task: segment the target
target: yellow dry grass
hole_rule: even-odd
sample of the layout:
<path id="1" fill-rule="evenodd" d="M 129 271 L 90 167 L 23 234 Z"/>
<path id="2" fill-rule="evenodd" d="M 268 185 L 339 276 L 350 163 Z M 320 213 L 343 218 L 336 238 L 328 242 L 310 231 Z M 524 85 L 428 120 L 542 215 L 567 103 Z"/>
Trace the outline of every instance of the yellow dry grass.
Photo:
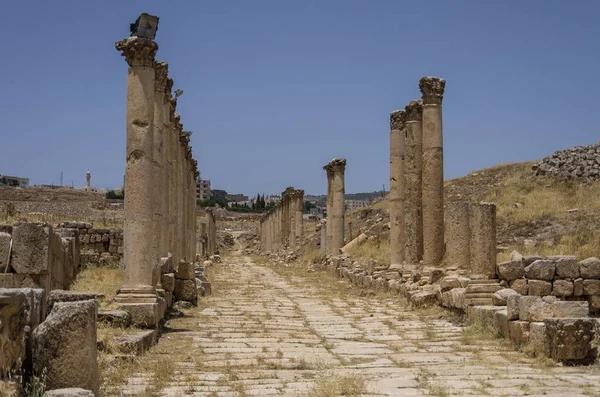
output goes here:
<path id="1" fill-rule="evenodd" d="M 359 374 L 353 374 L 344 376 L 328 373 L 317 379 L 313 388 L 308 393 L 308 397 L 325 397 L 348 396 L 359 396 L 365 394 L 367 391 L 365 377 Z"/>
<path id="2" fill-rule="evenodd" d="M 374 238 L 370 239 L 359 245 L 352 247 L 347 252 L 354 258 L 365 263 L 372 259 L 376 260 L 380 263 L 389 263 L 390 259 L 390 249 L 389 236 L 386 232 L 386 234 L 375 236 Z"/>
<path id="3" fill-rule="evenodd" d="M 113 267 L 109 268 L 103 267 L 88 267 L 81 272 L 77 277 L 76 281 L 72 284 L 70 289 L 74 291 L 83 291 L 101 293 L 105 295 L 104 300 L 100 302 L 102 307 L 110 307 L 114 302 L 117 289 L 121 287 L 123 282 L 123 272 L 121 267 Z"/>

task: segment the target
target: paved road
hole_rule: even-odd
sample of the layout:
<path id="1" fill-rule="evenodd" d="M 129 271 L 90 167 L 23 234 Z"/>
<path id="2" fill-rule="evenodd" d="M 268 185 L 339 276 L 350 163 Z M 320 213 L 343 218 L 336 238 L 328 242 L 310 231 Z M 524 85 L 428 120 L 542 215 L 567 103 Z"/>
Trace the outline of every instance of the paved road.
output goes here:
<path id="1" fill-rule="evenodd" d="M 286 268 L 276 272 L 271 267 L 257 264 L 248 257 L 236 254 L 214 268 L 215 290 L 212 296 L 204 299 L 200 307 L 186 311 L 186 317 L 169 321 L 171 329 L 144 358 L 145 371 L 128 378 L 126 387 L 118 389 L 120 394 L 134 395 L 139 394 L 212 396 L 310 396 L 323 397 L 340 395 L 382 396 L 447 395 L 500 396 L 580 396 L 600 395 L 600 367 L 579 368 L 548 365 L 517 352 L 492 338 L 480 338 L 447 320 L 438 310 L 414 311 L 407 309 L 398 299 L 372 296 L 361 296 L 344 283 L 324 273 L 314 273 Z"/>

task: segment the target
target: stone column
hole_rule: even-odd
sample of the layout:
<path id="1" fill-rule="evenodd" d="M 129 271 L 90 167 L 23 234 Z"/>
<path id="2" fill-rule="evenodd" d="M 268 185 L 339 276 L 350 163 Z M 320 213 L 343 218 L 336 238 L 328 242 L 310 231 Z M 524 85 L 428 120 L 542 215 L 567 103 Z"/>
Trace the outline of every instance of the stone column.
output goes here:
<path id="1" fill-rule="evenodd" d="M 192 158 L 191 162 L 190 183 L 190 228 L 189 249 L 190 261 L 195 263 L 196 253 L 196 247 L 197 225 L 196 186 L 195 182 L 197 173 L 197 162 Z"/>
<path id="2" fill-rule="evenodd" d="M 469 223 L 471 232 L 470 241 L 470 252 L 471 274 L 471 279 L 496 279 L 496 205 L 487 203 L 470 204 L 470 214 Z"/>
<path id="3" fill-rule="evenodd" d="M 164 128 L 165 124 L 164 101 L 164 95 L 168 70 L 168 66 L 166 62 L 155 62 L 154 66 L 155 72 L 154 117 L 153 159 L 155 172 L 153 180 L 154 184 L 153 194 L 154 220 L 153 234 L 154 236 L 154 254 L 157 265 L 161 257 L 166 256 L 166 252 L 164 252 L 165 243 L 162 241 L 166 238 L 163 229 L 163 225 L 166 201 L 164 197 L 165 192 L 164 187 L 166 180 L 164 173 L 165 168 L 164 147 L 163 141 L 165 134 Z"/>
<path id="4" fill-rule="evenodd" d="M 345 193 L 344 180 L 344 176 L 346 163 L 346 159 L 342 158 L 337 158 L 332 160 L 329 164 L 324 167 L 328 174 L 331 172 L 330 184 L 331 186 L 330 192 L 332 197 L 331 208 L 331 212 L 328 216 L 328 225 L 327 230 L 331 229 L 331 245 L 327 251 L 333 255 L 338 255 L 340 250 L 344 245 L 344 197 Z"/>
<path id="5" fill-rule="evenodd" d="M 179 139 L 178 156 L 179 162 L 177 182 L 178 200 L 178 208 L 177 227 L 178 231 L 177 236 L 177 249 L 179 257 L 179 263 L 186 262 L 184 247 L 184 241 L 186 234 L 184 229 L 185 209 L 185 172 L 186 164 L 184 145 L 184 134 L 181 129 L 178 133 Z"/>
<path id="6" fill-rule="evenodd" d="M 117 42 L 115 46 L 117 50 L 122 52 L 129 66 L 128 75 L 126 125 L 126 150 L 124 222 L 123 232 L 124 238 L 124 283 L 118 292 L 117 302 L 132 315 L 132 321 L 138 326 L 156 327 L 158 322 L 159 306 L 155 288 L 153 284 L 154 243 L 153 234 L 153 201 L 154 175 L 153 156 L 154 88 L 155 82 L 154 59 L 158 46 L 154 41 L 134 36 Z"/>
<path id="7" fill-rule="evenodd" d="M 295 200 L 296 200 L 294 220 L 295 218 L 295 229 L 296 247 L 300 247 L 303 234 L 303 216 L 304 204 L 303 200 L 304 194 L 304 190 L 296 190 Z"/>
<path id="8" fill-rule="evenodd" d="M 390 221 L 390 254 L 391 264 L 403 264 L 405 257 L 405 204 L 404 167 L 405 145 L 405 128 L 406 114 L 404 110 L 398 110 L 390 113 L 390 195 L 389 199 Z"/>
<path id="9" fill-rule="evenodd" d="M 423 261 L 425 266 L 439 266 L 443 260 L 444 250 L 443 186 L 444 179 L 443 174 L 443 138 L 442 115 L 442 102 L 445 86 L 445 80 L 434 77 L 424 77 L 420 80 L 419 87 L 422 93 L 423 107 L 423 122 L 422 191 L 423 221 Z"/>
<path id="10" fill-rule="evenodd" d="M 327 220 L 323 219 L 322 221 L 321 219 L 321 224 L 320 245 L 320 253 L 323 257 L 327 255 Z"/>
<path id="11" fill-rule="evenodd" d="M 333 245 L 332 240 L 333 227 L 331 225 L 330 217 L 333 212 L 333 198 L 332 187 L 333 173 L 332 169 L 327 166 L 324 167 L 327 177 L 327 196 L 326 203 L 327 221 L 330 226 L 325 228 L 326 236 L 326 245 L 325 243 L 326 251 L 326 255 L 332 255 L 332 251 L 331 249 Z"/>
<path id="12" fill-rule="evenodd" d="M 174 249 L 175 219 L 176 215 L 175 208 L 175 192 L 174 194 L 176 161 L 174 150 L 175 120 L 176 99 L 171 97 L 171 91 L 173 84 L 173 80 L 167 76 L 167 81 L 165 91 L 166 106 L 168 110 L 168 123 L 165 127 L 165 148 L 166 160 L 165 158 L 167 179 L 165 187 L 167 190 L 167 204 L 168 202 L 167 217 L 168 228 L 166 245 L 167 251 L 174 259 Z"/>
<path id="13" fill-rule="evenodd" d="M 445 225 L 446 249 L 445 262 L 447 266 L 456 267 L 463 269 L 469 269 L 471 261 L 470 256 L 470 246 L 471 234 L 469 222 L 470 215 L 470 205 L 466 202 L 452 202 L 447 204 L 445 212 Z"/>
<path id="14" fill-rule="evenodd" d="M 423 229 L 422 206 L 422 102 L 420 101 L 412 101 L 405 107 L 406 115 L 406 126 L 405 145 L 406 149 L 405 158 L 405 234 L 406 243 L 405 260 L 408 265 L 417 265 L 423 258 Z"/>

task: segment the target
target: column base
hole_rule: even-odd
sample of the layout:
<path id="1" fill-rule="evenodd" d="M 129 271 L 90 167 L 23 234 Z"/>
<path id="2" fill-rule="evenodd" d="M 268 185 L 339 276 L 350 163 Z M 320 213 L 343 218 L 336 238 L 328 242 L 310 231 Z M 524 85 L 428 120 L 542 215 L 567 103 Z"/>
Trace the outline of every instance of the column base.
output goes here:
<path id="1" fill-rule="evenodd" d="M 132 324 L 139 327 L 155 329 L 158 328 L 158 324 L 161 317 L 161 303 L 155 289 L 150 286 L 138 286 L 134 287 L 124 286 L 119 290 L 115 301 L 118 305 L 120 310 L 127 311 L 131 317 Z M 164 299 L 162 305 L 164 308 Z"/>

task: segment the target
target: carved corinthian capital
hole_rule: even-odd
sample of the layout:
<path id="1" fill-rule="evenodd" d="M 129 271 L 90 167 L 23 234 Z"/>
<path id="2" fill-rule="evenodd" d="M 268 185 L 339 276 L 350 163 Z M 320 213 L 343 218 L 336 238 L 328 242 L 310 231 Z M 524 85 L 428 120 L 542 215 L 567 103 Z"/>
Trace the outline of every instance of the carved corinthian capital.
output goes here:
<path id="1" fill-rule="evenodd" d="M 421 121 L 422 119 L 422 101 L 420 100 L 412 100 L 407 104 L 405 108 L 406 114 L 406 121 Z"/>
<path id="2" fill-rule="evenodd" d="M 436 104 L 441 105 L 442 103 L 445 87 L 445 80 L 441 78 L 433 77 L 422 77 L 419 83 L 419 88 L 422 94 L 423 104 Z"/>
<path id="3" fill-rule="evenodd" d="M 122 52 L 122 56 L 124 56 L 126 61 L 130 67 L 154 67 L 154 59 L 158 49 L 158 44 L 151 40 L 144 38 L 134 36 L 116 42 L 115 47 L 117 50 Z"/>
<path id="4" fill-rule="evenodd" d="M 158 61 L 154 63 L 155 77 L 155 92 L 161 94 L 165 93 L 165 89 L 167 84 L 168 66 L 167 62 Z"/>
<path id="5" fill-rule="evenodd" d="M 344 171 L 346 164 L 346 159 L 344 158 L 334 158 L 331 162 L 324 166 L 323 168 L 328 174 L 331 173 L 342 171 Z"/>
<path id="6" fill-rule="evenodd" d="M 401 130 L 405 128 L 406 116 L 406 112 L 403 110 L 397 110 L 390 113 L 390 129 L 393 130 Z"/>

